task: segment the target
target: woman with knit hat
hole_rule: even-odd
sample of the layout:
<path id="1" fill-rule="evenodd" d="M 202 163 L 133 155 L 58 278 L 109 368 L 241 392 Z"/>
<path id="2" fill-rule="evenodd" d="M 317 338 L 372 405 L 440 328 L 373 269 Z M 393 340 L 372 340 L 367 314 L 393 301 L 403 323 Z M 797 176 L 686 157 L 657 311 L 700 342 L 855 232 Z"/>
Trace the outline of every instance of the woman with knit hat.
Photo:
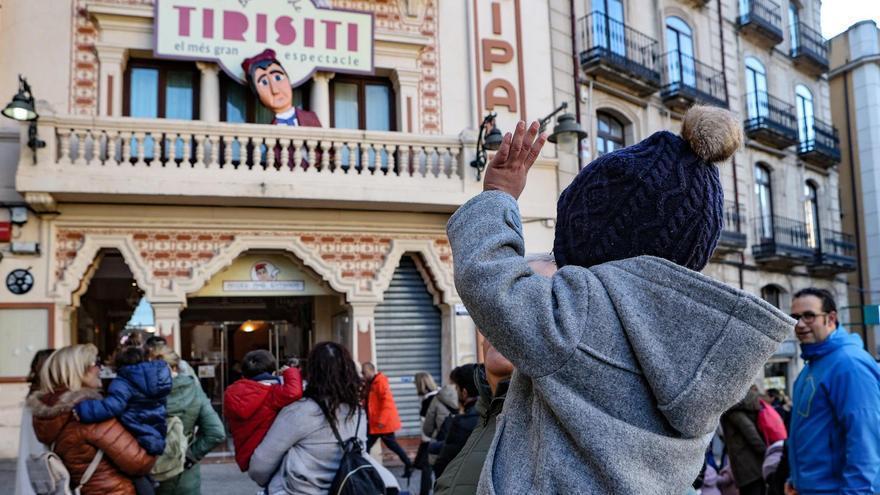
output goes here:
<path id="1" fill-rule="evenodd" d="M 536 275 L 525 262 L 522 225 L 516 201 L 525 186 L 527 173 L 545 143 L 536 121 L 527 129 L 521 121 L 512 136 L 509 132 L 488 168 L 482 193 L 461 207 L 450 220 L 446 229 L 453 249 L 456 288 L 482 333 L 516 368 L 479 485 L 479 494 L 540 493 L 683 494 L 701 469 L 705 450 L 721 414 L 738 401 L 795 322 L 763 300 L 697 273 L 707 265 L 722 229 L 723 194 L 716 162 L 726 161 L 742 143 L 742 131 L 736 118 L 723 108 L 695 107 L 686 113 L 680 135 L 659 131 L 638 144 L 602 156 L 583 169 L 559 198 L 554 253 L 559 270 L 551 279 Z"/>

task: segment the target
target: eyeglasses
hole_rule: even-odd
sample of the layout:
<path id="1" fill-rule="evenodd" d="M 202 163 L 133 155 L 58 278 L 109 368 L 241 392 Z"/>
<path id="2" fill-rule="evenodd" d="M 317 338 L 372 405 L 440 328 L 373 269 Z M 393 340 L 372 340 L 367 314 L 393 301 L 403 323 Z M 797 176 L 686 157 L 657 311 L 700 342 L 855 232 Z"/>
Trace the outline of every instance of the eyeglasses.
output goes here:
<path id="1" fill-rule="evenodd" d="M 797 321 L 802 321 L 807 324 L 813 323 L 817 317 L 822 316 L 826 316 L 831 313 L 818 313 L 818 314 L 808 311 L 800 314 L 794 313 L 789 316 Z"/>

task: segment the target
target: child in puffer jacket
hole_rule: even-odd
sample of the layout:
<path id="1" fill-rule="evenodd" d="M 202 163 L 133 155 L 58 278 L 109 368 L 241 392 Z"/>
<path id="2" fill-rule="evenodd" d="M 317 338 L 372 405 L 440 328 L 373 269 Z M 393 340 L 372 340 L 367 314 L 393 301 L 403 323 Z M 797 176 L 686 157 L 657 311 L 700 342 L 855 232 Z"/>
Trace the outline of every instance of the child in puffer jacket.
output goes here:
<path id="1" fill-rule="evenodd" d="M 299 369 L 292 367 L 283 368 L 280 378 L 274 375 L 276 359 L 270 352 L 265 350 L 256 350 L 248 353 L 243 357 L 242 370 L 243 378 L 238 380 L 228 387 L 224 395 L 224 405 L 227 420 L 234 444 L 236 461 L 242 471 L 247 473 L 251 457 L 271 426 L 280 410 L 301 398 L 303 394 L 302 376 Z"/>
<path id="2" fill-rule="evenodd" d="M 166 422 L 166 400 L 172 389 L 172 377 L 168 366 L 163 360 L 145 361 L 145 352 L 139 347 L 127 346 L 118 351 L 114 361 L 117 375 L 109 385 L 107 396 L 99 400 L 85 400 L 75 405 L 74 414 L 81 423 L 99 423 L 114 417 L 135 437 L 140 445 L 149 455 L 156 456 L 161 455 L 165 448 Z M 139 493 L 151 493 L 149 488 L 153 483 L 145 477 L 134 481 Z"/>

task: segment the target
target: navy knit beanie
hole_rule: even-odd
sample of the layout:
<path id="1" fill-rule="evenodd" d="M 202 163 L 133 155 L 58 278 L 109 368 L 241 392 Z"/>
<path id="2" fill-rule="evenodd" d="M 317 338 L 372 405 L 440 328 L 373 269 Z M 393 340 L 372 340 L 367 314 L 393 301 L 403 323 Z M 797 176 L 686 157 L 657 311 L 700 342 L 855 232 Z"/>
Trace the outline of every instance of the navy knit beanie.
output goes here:
<path id="1" fill-rule="evenodd" d="M 681 136 L 664 131 L 655 133 L 640 143 L 604 155 L 586 166 L 563 192 L 558 202 L 554 254 L 558 266 L 573 265 L 588 267 L 606 262 L 644 255 L 660 257 L 696 271 L 703 270 L 716 246 L 722 227 L 723 193 L 718 170 L 714 163 L 727 160 L 742 143 L 742 132 L 739 122 L 729 111 L 714 107 L 695 106 L 688 111 L 683 120 Z"/>

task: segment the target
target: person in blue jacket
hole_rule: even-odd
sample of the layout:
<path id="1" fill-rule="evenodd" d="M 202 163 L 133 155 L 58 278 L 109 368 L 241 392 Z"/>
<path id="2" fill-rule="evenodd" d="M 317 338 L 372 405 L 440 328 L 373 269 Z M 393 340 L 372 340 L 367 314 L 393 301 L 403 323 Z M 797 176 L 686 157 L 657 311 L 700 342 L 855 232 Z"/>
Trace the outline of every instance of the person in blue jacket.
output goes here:
<path id="1" fill-rule="evenodd" d="M 166 401 L 172 387 L 172 379 L 169 367 L 163 360 L 146 361 L 144 351 L 139 347 L 126 346 L 118 351 L 114 363 L 117 375 L 109 385 L 107 396 L 99 400 L 86 400 L 77 404 L 74 411 L 79 421 L 83 423 L 98 423 L 114 417 L 118 419 L 133 436 L 147 453 L 154 456 L 162 455 L 165 447 L 166 423 Z"/>
<path id="2" fill-rule="evenodd" d="M 808 287 L 796 293 L 792 302 L 791 315 L 797 321 L 795 332 L 801 344 L 802 356 L 807 363 L 795 382 L 788 452 L 791 472 L 786 488 L 786 495 L 836 494 L 847 495 L 880 493 L 880 367 L 869 353 L 864 350 L 860 336 L 849 333 L 839 325 L 836 304 L 829 291 Z"/>

